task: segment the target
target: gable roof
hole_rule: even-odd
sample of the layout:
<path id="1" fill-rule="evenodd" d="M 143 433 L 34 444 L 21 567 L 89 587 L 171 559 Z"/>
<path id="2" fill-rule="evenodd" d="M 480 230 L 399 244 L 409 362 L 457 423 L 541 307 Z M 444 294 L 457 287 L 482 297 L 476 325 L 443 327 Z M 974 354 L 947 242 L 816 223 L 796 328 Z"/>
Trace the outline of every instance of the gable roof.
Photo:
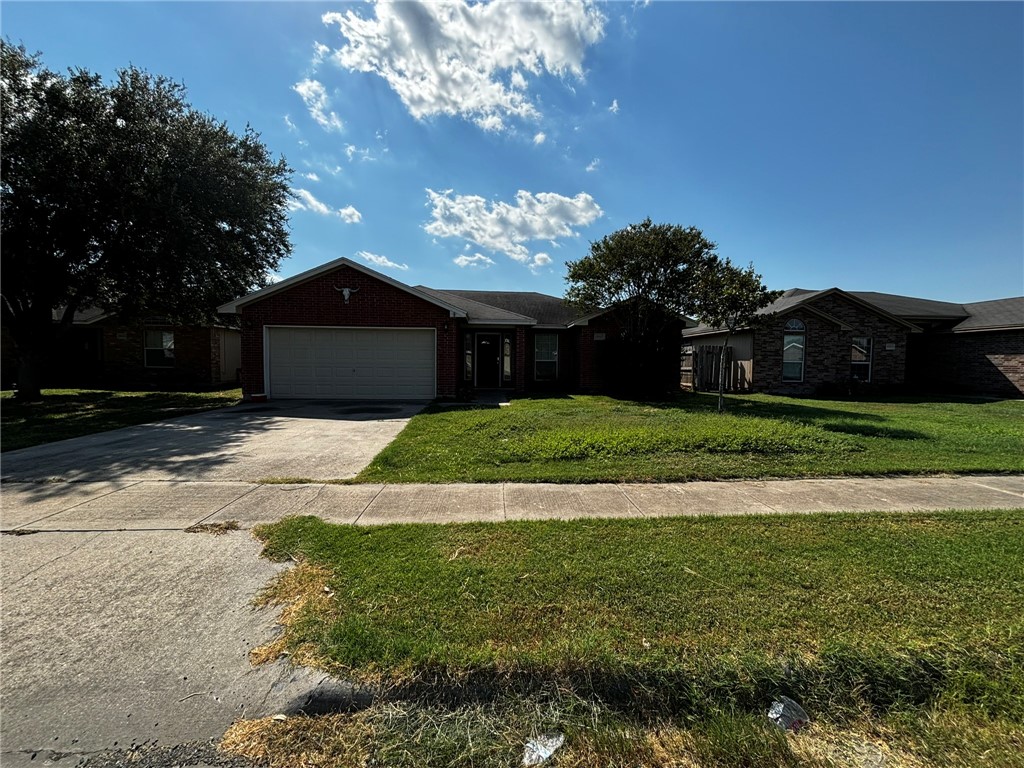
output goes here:
<path id="1" fill-rule="evenodd" d="M 220 306 L 217 311 L 224 314 L 238 314 L 243 306 L 263 299 L 274 294 L 293 287 L 316 277 L 344 266 L 351 268 L 449 311 L 452 317 L 465 317 L 467 313 L 463 309 L 396 280 L 345 257 L 337 259 L 265 287 Z"/>
<path id="2" fill-rule="evenodd" d="M 876 292 L 862 292 L 858 291 L 849 293 L 882 309 L 896 316 L 906 319 L 917 319 L 921 320 L 965 318 L 969 314 L 963 305 L 959 304 Z"/>

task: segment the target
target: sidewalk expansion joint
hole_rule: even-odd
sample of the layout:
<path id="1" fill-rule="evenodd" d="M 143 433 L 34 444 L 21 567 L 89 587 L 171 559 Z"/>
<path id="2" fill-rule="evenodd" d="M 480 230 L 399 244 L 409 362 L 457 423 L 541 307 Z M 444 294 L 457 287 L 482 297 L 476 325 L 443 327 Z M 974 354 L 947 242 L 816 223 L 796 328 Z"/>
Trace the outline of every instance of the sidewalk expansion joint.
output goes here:
<path id="1" fill-rule="evenodd" d="M 1018 499 L 1024 504 L 1024 495 L 1014 491 L 1008 491 L 1004 489 L 991 486 L 981 483 L 973 481 L 968 481 L 973 485 L 1013 496 Z"/>
<path id="2" fill-rule="evenodd" d="M 385 482 L 371 500 L 369 501 L 352 522 L 352 525 L 356 525 L 365 513 L 381 494 L 387 486 Z"/>
<path id="3" fill-rule="evenodd" d="M 215 511 L 186 527 L 191 527 L 194 525 L 199 525 L 210 519 L 213 516 L 218 514 L 229 506 L 241 500 L 261 486 L 259 484 L 255 484 L 239 496 L 223 505 Z"/>
<path id="4" fill-rule="evenodd" d="M 615 484 L 615 486 L 631 507 L 636 510 L 637 514 L 641 517 L 648 517 L 633 500 L 625 490 L 621 484 Z"/>

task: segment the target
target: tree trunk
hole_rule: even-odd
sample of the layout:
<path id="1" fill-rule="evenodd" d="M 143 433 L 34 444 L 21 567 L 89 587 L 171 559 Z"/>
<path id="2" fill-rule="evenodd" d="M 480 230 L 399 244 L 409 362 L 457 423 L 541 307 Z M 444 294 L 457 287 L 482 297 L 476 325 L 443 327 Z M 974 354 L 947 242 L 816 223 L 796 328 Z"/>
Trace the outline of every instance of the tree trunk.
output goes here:
<path id="1" fill-rule="evenodd" d="M 44 364 L 44 357 L 36 353 L 23 351 L 20 355 L 16 385 L 16 399 L 22 403 L 42 400 L 41 387 Z"/>
<path id="2" fill-rule="evenodd" d="M 728 347 L 729 333 L 728 332 L 721 348 L 719 360 L 718 383 L 718 405 L 717 409 L 719 413 L 724 412 L 725 365 L 726 354 Z"/>

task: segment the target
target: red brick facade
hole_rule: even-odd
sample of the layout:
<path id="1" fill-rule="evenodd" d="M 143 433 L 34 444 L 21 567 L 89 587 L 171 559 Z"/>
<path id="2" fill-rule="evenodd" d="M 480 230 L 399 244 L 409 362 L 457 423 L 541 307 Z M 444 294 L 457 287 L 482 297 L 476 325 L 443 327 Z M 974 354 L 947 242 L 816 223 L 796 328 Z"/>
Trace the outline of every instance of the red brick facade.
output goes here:
<path id="1" fill-rule="evenodd" d="M 965 333 L 939 333 L 912 336 L 908 358 L 908 382 L 918 390 L 963 393 L 981 393 L 1009 397 L 1024 397 L 1024 330 L 1009 330 Z"/>
<path id="2" fill-rule="evenodd" d="M 831 293 L 807 304 L 851 327 L 845 330 L 832 321 L 802 307 L 791 312 L 773 317 L 766 326 L 758 327 L 754 333 L 752 382 L 754 390 L 779 394 L 804 395 L 819 393 L 830 388 L 848 386 L 851 376 L 851 350 L 853 336 L 866 336 L 872 339 L 872 359 L 870 384 L 862 385 L 870 389 L 885 389 L 903 384 L 907 350 L 907 327 L 842 296 Z M 796 318 L 805 324 L 805 352 L 803 381 L 791 382 L 782 380 L 784 331 L 786 322 Z"/>
<path id="3" fill-rule="evenodd" d="M 437 344 L 436 357 L 437 397 L 455 397 L 459 370 L 456 350 L 459 331 L 456 321 L 447 310 L 358 270 L 344 265 L 242 307 L 242 386 L 245 397 L 265 392 L 264 369 L 264 326 L 386 327 L 435 328 Z M 357 289 L 346 303 L 338 288 Z"/>

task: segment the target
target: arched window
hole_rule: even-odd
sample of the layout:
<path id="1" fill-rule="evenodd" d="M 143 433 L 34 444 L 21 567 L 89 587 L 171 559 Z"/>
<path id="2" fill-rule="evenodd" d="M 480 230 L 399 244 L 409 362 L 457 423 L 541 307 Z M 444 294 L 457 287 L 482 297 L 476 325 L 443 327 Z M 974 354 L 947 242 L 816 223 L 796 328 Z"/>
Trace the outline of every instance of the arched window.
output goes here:
<path id="1" fill-rule="evenodd" d="M 803 321 L 794 318 L 787 321 L 784 327 L 783 360 L 782 381 L 787 382 L 802 382 L 804 378 L 804 371 L 806 340 L 806 329 Z"/>

